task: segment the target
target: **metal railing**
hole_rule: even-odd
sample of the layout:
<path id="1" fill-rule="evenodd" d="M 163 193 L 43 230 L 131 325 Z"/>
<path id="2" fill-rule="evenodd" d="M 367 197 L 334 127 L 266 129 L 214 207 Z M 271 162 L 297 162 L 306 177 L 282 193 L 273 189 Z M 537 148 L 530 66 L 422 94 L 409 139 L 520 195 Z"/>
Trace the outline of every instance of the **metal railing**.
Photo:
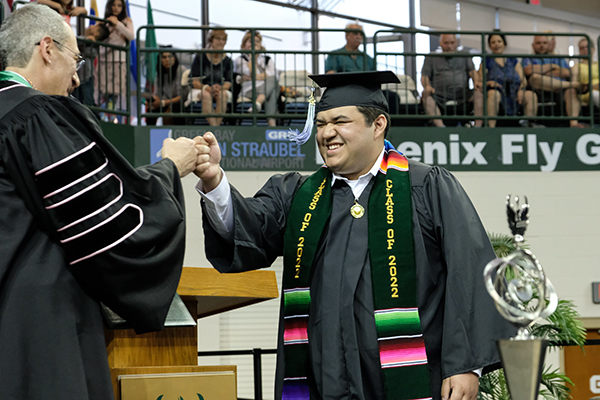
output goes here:
<path id="1" fill-rule="evenodd" d="M 303 126 L 307 108 L 307 99 L 312 83 L 307 77 L 309 73 L 324 73 L 325 60 L 336 51 L 278 50 L 254 49 L 255 33 L 260 31 L 266 35 L 273 32 L 304 34 L 316 32 L 320 35 L 333 34 L 340 38 L 345 29 L 320 29 L 222 27 L 228 31 L 250 31 L 251 48 L 237 50 L 154 48 L 139 48 L 135 59 L 140 83 L 145 75 L 147 60 L 157 58 L 157 79 L 153 88 L 138 83 L 136 93 L 137 117 L 152 120 L 160 117 L 177 124 L 208 124 L 212 118 L 213 124 L 264 125 L 276 121 L 278 126 L 286 125 Z M 585 33 L 549 33 L 481 31 L 428 31 L 407 29 L 379 30 L 374 34 L 371 47 L 376 68 L 391 70 L 399 75 L 404 75 L 405 66 L 415 64 L 416 60 L 447 58 L 473 58 L 485 66 L 489 59 L 498 58 L 560 59 L 568 61 L 587 61 L 587 74 L 592 78 L 595 67 L 592 58 L 591 39 Z M 472 124 L 479 120 L 485 125 L 493 121 L 504 123 L 520 121 L 535 121 L 552 124 L 582 121 L 593 125 L 598 122 L 593 86 L 590 88 L 589 105 L 584 105 L 582 112 L 564 113 L 565 101 L 557 87 L 537 87 L 539 104 L 534 113 L 509 115 L 488 112 L 488 93 L 492 93 L 487 86 L 488 70 L 483 66 L 480 73 L 483 88 L 478 92 L 481 96 L 481 110 L 476 113 L 458 108 L 455 99 L 439 104 L 433 114 L 424 107 L 416 76 L 405 76 L 401 85 L 388 85 L 384 88 L 390 104 L 392 125 L 422 125 L 434 119 Z M 129 67 L 132 55 L 129 46 L 117 46 L 79 38 L 80 47 L 89 48 L 97 55 L 88 59 L 88 69 L 97 59 L 97 66 L 94 72 L 94 102 L 84 101 L 95 113 L 111 116 L 130 116 L 131 78 Z M 485 51 L 488 36 L 500 34 L 510 37 L 557 36 L 588 39 L 588 55 L 510 54 L 495 54 Z M 164 78 L 165 69 L 161 66 L 160 55 L 169 51 L 181 60 L 181 64 L 191 64 L 194 57 L 201 60 L 222 54 L 233 66 L 220 83 L 228 82 L 231 88 L 220 96 L 229 98 L 222 107 L 217 107 L 219 95 L 206 96 L 202 88 L 215 86 L 201 73 L 188 73 L 190 78 L 181 83 L 182 71 Z M 475 38 L 481 49 L 472 52 L 430 53 L 385 51 L 389 37 L 399 34 L 422 35 L 460 34 L 462 38 Z M 138 27 L 136 37 L 139 44 L 143 32 L 166 30 L 201 33 L 215 27 L 154 26 Z M 371 62 L 366 50 L 371 45 L 366 45 L 354 54 L 359 62 L 356 67 L 368 70 Z M 254 105 L 261 95 L 273 92 L 277 99 L 277 108 L 265 101 L 262 112 Z M 264 67 L 259 60 L 268 60 L 277 72 L 274 76 L 263 79 Z M 244 74 L 236 65 L 245 57 L 249 62 L 249 73 Z M 464 84 L 454 97 L 462 99 L 472 95 Z M 177 94 L 178 100 L 165 99 L 163 93 L 168 89 Z M 503 105 L 518 106 L 515 98 L 504 96 Z M 534 88 L 521 89 L 522 93 L 535 92 Z M 319 71 L 312 71 L 313 65 L 319 65 Z M 580 96 L 576 96 L 577 106 L 581 105 Z M 28 2 L 16 0 L 14 6 Z M 87 19 L 102 20 L 87 15 Z M 200 62 L 200 72 L 206 67 Z M 207 97 L 212 104 L 205 105 Z M 550 97 L 548 102 L 541 97 Z"/>
<path id="2" fill-rule="evenodd" d="M 262 400 L 262 354 L 277 354 L 277 349 L 267 349 L 255 348 L 251 350 L 231 350 L 209 351 L 204 351 L 198 352 L 198 356 L 225 356 L 248 355 L 252 355 L 253 357 L 254 394 L 254 400 Z"/>
<path id="3" fill-rule="evenodd" d="M 106 120 L 124 117 L 128 118 L 131 114 L 130 100 L 131 96 L 131 75 L 130 71 L 131 57 L 130 45 L 124 46 L 118 46 L 106 43 L 101 40 L 91 40 L 78 36 L 77 40 L 79 49 L 86 62 L 78 72 L 81 86 L 75 90 L 73 95 L 100 117 Z M 104 23 L 108 22 L 104 19 L 88 15 L 78 17 Z M 29 1 L 15 0 L 13 4 L 13 10 L 17 9 L 19 5 L 29 4 Z M 3 7 L 0 5 L 0 17 L 3 16 Z"/>
<path id="4" fill-rule="evenodd" d="M 550 33 L 516 32 L 482 31 L 427 31 L 406 28 L 408 29 L 381 30 L 376 32 L 373 38 L 374 48 L 374 56 L 378 62 L 383 57 L 385 65 L 404 64 L 408 63 L 405 58 L 415 57 L 428 58 L 450 57 L 455 58 L 477 58 L 484 67 L 481 68 L 484 94 L 482 98 L 482 112 L 480 116 L 464 113 L 455 113 L 451 116 L 447 113 L 433 114 L 420 114 L 414 113 L 409 117 L 416 120 L 439 118 L 446 120 L 481 120 L 486 124 L 491 120 L 540 120 L 552 122 L 556 121 L 581 120 L 594 124 L 594 104 L 590 103 L 590 111 L 585 115 L 564 115 L 559 108 L 563 108 L 564 104 L 558 104 L 559 107 L 550 108 L 550 115 L 545 108 L 539 107 L 535 115 L 516 115 L 512 116 L 506 115 L 501 116 L 488 114 L 488 97 L 486 60 L 497 58 L 547 59 L 551 58 L 564 60 L 583 59 L 588 60 L 590 77 L 592 69 L 592 52 L 589 48 L 591 42 L 589 36 L 583 33 Z M 515 36 L 519 37 L 526 36 L 561 36 L 587 38 L 588 42 L 588 56 L 577 55 L 566 56 L 551 54 L 511 54 L 507 53 L 497 54 L 489 53 L 485 51 L 441 53 L 432 52 L 427 54 L 415 52 L 391 53 L 378 50 L 378 43 L 387 35 L 396 35 L 400 33 L 434 35 L 451 34 L 458 35 L 462 38 L 472 36 L 479 36 L 481 49 L 486 49 L 487 44 L 486 39 L 492 35 L 497 35 L 501 34 L 507 37 Z M 557 99 L 561 97 L 555 87 L 542 87 L 537 90 L 540 97 L 556 97 Z M 399 117 L 392 114 L 392 118 L 408 118 L 409 112 L 404 112 L 404 116 Z M 403 58 L 401 64 L 394 60 L 398 58 Z M 534 90 L 529 84 L 527 90 Z M 538 102 L 543 103 L 542 98 Z M 515 97 L 512 102 L 516 103 Z"/>
<path id="5" fill-rule="evenodd" d="M 205 49 L 199 50 L 171 49 L 167 51 L 190 57 L 192 53 L 199 57 L 209 54 L 226 54 L 232 59 L 243 56 L 252 59 L 263 56 L 271 57 L 278 71 L 282 71 L 286 81 L 277 83 L 283 86 L 281 93 L 284 103 L 276 113 L 259 113 L 254 106 L 250 113 L 246 112 L 257 97 L 257 87 L 261 83 L 257 78 L 260 73 L 253 62 L 250 76 L 252 91 L 245 99 L 239 99 L 235 92 L 228 110 L 217 113 L 213 111 L 209 114 L 197 108 L 180 107 L 179 116 L 185 118 L 186 124 L 195 123 L 206 117 L 214 117 L 225 118 L 225 124 L 249 124 L 254 125 L 269 118 L 277 118 L 280 125 L 301 125 L 306 109 L 306 96 L 294 92 L 307 91 L 306 70 L 313 64 L 312 57 L 319 57 L 319 65 L 323 66 L 325 58 L 330 55 L 332 51 L 258 50 L 223 50 Z M 452 112 L 444 112 L 439 115 L 429 115 L 425 113 L 415 87 L 411 88 L 401 85 L 395 89 L 388 86 L 385 94 L 390 96 L 391 116 L 392 122 L 421 124 L 433 118 L 441 118 L 445 120 L 481 121 L 485 124 L 492 120 L 497 121 L 536 120 L 551 123 L 565 122 L 571 120 L 585 121 L 591 125 L 595 123 L 593 95 L 591 104 L 584 114 L 570 115 L 563 115 L 564 103 L 557 100 L 561 98 L 556 88 L 539 87 L 540 96 L 547 94 L 555 102 L 554 107 L 538 107 L 540 111 L 530 115 L 488 115 L 488 90 L 485 84 L 480 115 L 457 111 L 455 106 L 451 106 Z M 401 75 L 410 57 L 433 58 L 443 57 L 464 58 L 475 58 L 485 65 L 487 59 L 500 58 L 495 54 L 482 51 L 470 53 L 447 53 L 385 52 L 377 49 L 383 35 L 403 33 L 435 35 L 444 34 L 459 34 L 463 37 L 477 35 L 482 48 L 487 45 L 486 37 L 500 33 L 506 36 L 562 36 L 586 38 L 590 44 L 590 37 L 582 33 L 547 33 L 479 31 L 425 31 L 413 29 L 378 30 L 373 39 L 374 60 Z M 570 56 L 539 54 L 502 54 L 501 58 L 518 57 L 534 59 L 558 58 L 570 61 L 588 59 L 588 75 L 592 70 L 591 48 L 587 56 L 576 55 Z M 165 29 L 205 30 L 209 27 L 144 26 L 139 28 L 137 35 L 139 41 L 141 31 Z M 138 74 L 141 75 L 142 58 L 149 54 L 157 55 L 166 49 L 156 48 L 145 48 L 138 51 Z M 166 116 L 160 109 L 156 112 L 143 112 L 141 96 L 138 96 L 138 117 L 153 117 Z M 311 32 L 312 29 L 252 28 L 251 32 L 287 31 L 294 32 Z M 487 68 L 481 68 L 482 82 L 487 83 Z M 363 68 L 367 69 L 367 53 L 359 52 L 363 55 Z M 239 27 L 229 27 L 221 29 L 230 30 L 247 30 Z M 234 85 L 237 73 L 233 73 L 229 81 Z M 289 85 L 290 82 L 299 81 L 305 86 Z M 321 30 L 318 32 L 343 32 L 345 30 Z M 508 99 L 516 106 L 516 98 Z M 411 104 L 402 100 L 411 97 Z M 543 106 L 545 102 L 540 98 L 539 102 Z M 304 75 L 289 75 L 295 73 Z M 240 102 L 244 107 L 240 108 Z"/>
<path id="6" fill-rule="evenodd" d="M 105 43 L 95 43 L 94 45 L 98 45 L 98 60 L 97 73 L 98 81 L 94 83 L 94 87 L 97 97 L 98 105 L 90 107 L 93 111 L 106 113 L 128 117 L 130 115 L 131 81 L 131 75 L 130 68 L 131 60 L 130 45 L 124 46 L 118 46 Z"/>
<path id="7" fill-rule="evenodd" d="M 295 100 L 290 96 L 291 101 L 286 101 L 283 106 L 293 103 L 295 107 L 290 107 L 268 113 L 259 113 L 256 106 L 251 108 L 260 94 L 258 90 L 269 92 L 268 80 L 256 79 L 262 73 L 257 66 L 261 62 L 250 62 L 251 67 L 248 81 L 243 81 L 243 75 L 238 71 L 234 72 L 229 80 L 234 88 L 229 108 L 226 112 L 213 112 L 209 114 L 202 112 L 197 112 L 194 107 L 189 107 L 179 104 L 182 111 L 175 115 L 171 112 L 171 117 L 184 118 L 189 121 L 207 117 L 214 118 L 225 118 L 227 123 L 242 124 L 246 123 L 256 125 L 259 120 L 263 122 L 271 118 L 284 119 L 288 121 L 295 119 L 301 119 L 305 116 L 299 116 L 295 109 L 300 109 L 299 104 L 305 104 L 306 96 L 301 96 L 303 101 L 298 101 L 299 95 Z M 248 60 L 257 60 L 261 58 L 269 58 L 277 71 L 301 71 L 306 73 L 313 66 L 313 57 L 317 57 L 323 66 L 325 58 L 332 51 L 321 51 L 317 52 L 302 50 L 254 50 L 255 33 L 259 31 L 265 33 L 277 31 L 282 32 L 307 33 L 316 31 L 312 29 L 292 28 L 258 28 L 236 27 L 219 27 L 219 29 L 230 31 L 251 31 L 251 48 L 238 50 L 188 49 L 142 48 L 138 49 L 138 76 L 141 76 L 145 57 L 158 57 L 160 53 L 165 52 L 175 53 L 179 58 L 190 57 L 192 54 L 200 58 L 204 55 L 213 54 L 226 54 L 233 63 L 245 56 Z M 215 27 L 143 26 L 137 29 L 137 40 L 140 41 L 142 31 L 157 30 L 165 30 L 204 31 Z M 142 110 L 143 101 L 141 97 L 150 98 L 149 93 L 144 96 L 138 96 L 137 109 L 138 117 L 155 118 L 166 115 L 160 112 L 150 112 Z M 368 61 L 366 50 L 356 52 L 357 56 L 362 56 L 363 68 L 366 68 Z M 345 33 L 345 29 L 320 29 L 318 33 Z M 306 76 L 300 77 L 293 76 L 290 80 L 306 82 Z M 280 93 L 280 82 L 274 78 L 276 88 L 270 87 Z M 244 82 L 250 82 L 251 91 L 245 90 Z M 242 89 L 235 90 L 236 84 L 242 84 Z M 243 96 L 237 95 L 240 90 Z M 189 93 L 184 90 L 183 94 Z M 295 112 L 286 112 L 290 110 Z"/>
<path id="8" fill-rule="evenodd" d="M 117 122 L 124 117 L 129 119 L 131 112 L 131 73 L 130 69 L 131 59 L 131 47 L 129 42 L 125 47 L 103 42 L 109 31 L 104 31 L 93 40 L 87 39 L 87 36 L 77 38 L 79 50 L 86 62 L 78 73 L 80 81 L 80 87 L 75 90 L 73 95 L 105 121 Z M 87 15 L 82 17 L 97 22 L 96 27 L 109 22 L 105 19 L 93 16 Z"/>

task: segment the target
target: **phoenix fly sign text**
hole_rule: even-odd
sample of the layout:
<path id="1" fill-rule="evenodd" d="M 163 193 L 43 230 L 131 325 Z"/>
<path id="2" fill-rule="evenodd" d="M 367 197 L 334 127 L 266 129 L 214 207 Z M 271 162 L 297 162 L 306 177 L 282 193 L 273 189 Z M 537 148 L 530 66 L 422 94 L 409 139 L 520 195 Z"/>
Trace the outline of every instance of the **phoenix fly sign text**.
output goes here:
<path id="1" fill-rule="evenodd" d="M 600 129 L 543 128 L 539 129 L 511 128 L 418 128 L 404 127 L 393 127 L 388 134 L 388 140 L 409 158 L 433 165 L 439 165 L 453 171 L 539 171 L 546 172 L 559 171 L 600 170 Z M 308 172 L 316 170 L 322 164 L 313 139 L 301 147 L 288 140 L 289 128 L 272 129 L 265 127 L 221 126 L 211 130 L 218 139 L 222 154 L 222 167 L 227 171 L 284 171 L 295 170 Z M 148 154 L 143 157 L 136 157 L 134 164 L 139 165 L 153 161 L 158 156 L 163 137 L 195 137 L 209 131 L 208 127 L 186 126 L 171 126 L 167 127 L 133 127 L 135 138 L 136 154 Z M 102 128 L 111 129 L 109 123 Z"/>

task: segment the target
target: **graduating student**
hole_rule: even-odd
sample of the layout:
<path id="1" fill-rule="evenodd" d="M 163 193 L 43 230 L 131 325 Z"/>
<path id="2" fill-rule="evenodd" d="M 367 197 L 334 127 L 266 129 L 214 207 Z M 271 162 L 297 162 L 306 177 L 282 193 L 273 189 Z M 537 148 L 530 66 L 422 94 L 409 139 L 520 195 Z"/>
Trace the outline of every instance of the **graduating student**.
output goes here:
<path id="1" fill-rule="evenodd" d="M 209 133 L 196 139 L 200 155 L 196 173 L 201 179 L 197 187 L 202 197 L 206 255 L 213 265 L 220 272 L 237 272 L 270 266 L 277 256 L 284 255 L 284 272 L 276 379 L 276 399 L 294 399 L 475 399 L 478 391 L 478 375 L 500 367 L 494 339 L 511 337 L 515 330 L 500 317 L 484 287 L 482 268 L 495 256 L 486 233 L 469 198 L 457 180 L 447 170 L 408 160 L 384 139 L 389 128 L 388 106 L 379 85 L 399 81 L 393 73 L 388 71 L 310 76 L 317 84 L 327 88 L 316 107 L 317 145 L 326 164 L 310 177 L 294 173 L 273 176 L 253 198 L 244 198 L 229 182 L 219 166 L 220 152 L 215 136 Z"/>
<path id="2" fill-rule="evenodd" d="M 105 138 L 93 114 L 67 94 L 80 83 L 76 72 L 82 61 L 73 32 L 60 16 L 45 5 L 31 4 L 16 10 L 0 29 L 0 52 L 5 71 L 0 72 L 0 295 L 0 392 L 4 399 L 49 399 L 105 400 L 114 398 L 108 365 L 100 306 L 100 301 L 131 323 L 138 333 L 161 329 L 178 284 L 184 252 L 184 206 L 180 177 L 196 167 L 197 151 L 191 139 L 165 140 L 163 151 L 165 159 L 151 166 L 134 169 Z"/>

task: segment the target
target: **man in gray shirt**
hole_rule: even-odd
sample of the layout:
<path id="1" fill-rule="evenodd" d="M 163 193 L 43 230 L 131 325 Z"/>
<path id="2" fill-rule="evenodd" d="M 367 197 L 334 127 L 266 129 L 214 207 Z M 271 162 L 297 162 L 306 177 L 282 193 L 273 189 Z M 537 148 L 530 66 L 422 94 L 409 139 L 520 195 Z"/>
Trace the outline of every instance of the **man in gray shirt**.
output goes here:
<path id="1" fill-rule="evenodd" d="M 481 81 L 474 67 L 471 57 L 454 57 L 450 55 L 446 57 L 426 57 L 423 65 L 421 81 L 424 89 L 422 97 L 424 106 L 427 114 L 437 116 L 450 114 L 461 115 L 466 115 L 471 103 L 473 103 L 475 115 L 480 117 L 483 113 L 483 102 Z M 456 53 L 458 42 L 454 34 L 441 34 L 440 43 L 443 53 Z M 440 119 L 431 120 L 435 126 L 443 127 L 445 123 Z M 475 90 L 469 89 L 469 78 L 473 79 Z M 476 120 L 476 126 L 481 126 L 482 120 Z M 450 111 L 448 107 L 456 107 L 456 112 Z"/>

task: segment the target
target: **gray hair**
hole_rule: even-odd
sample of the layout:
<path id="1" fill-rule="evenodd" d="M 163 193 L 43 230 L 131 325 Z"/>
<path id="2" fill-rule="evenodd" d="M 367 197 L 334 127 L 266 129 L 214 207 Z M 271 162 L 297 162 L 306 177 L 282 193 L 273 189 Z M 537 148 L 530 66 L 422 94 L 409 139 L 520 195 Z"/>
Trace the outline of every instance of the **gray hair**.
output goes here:
<path id="1" fill-rule="evenodd" d="M 0 58 L 4 67 L 12 67 L 25 68 L 31 60 L 35 44 L 42 40 L 46 35 L 61 43 L 65 43 L 69 38 L 69 33 L 63 18 L 58 13 L 47 6 L 39 4 L 29 4 L 18 9 L 3 23 L 0 29 Z"/>

